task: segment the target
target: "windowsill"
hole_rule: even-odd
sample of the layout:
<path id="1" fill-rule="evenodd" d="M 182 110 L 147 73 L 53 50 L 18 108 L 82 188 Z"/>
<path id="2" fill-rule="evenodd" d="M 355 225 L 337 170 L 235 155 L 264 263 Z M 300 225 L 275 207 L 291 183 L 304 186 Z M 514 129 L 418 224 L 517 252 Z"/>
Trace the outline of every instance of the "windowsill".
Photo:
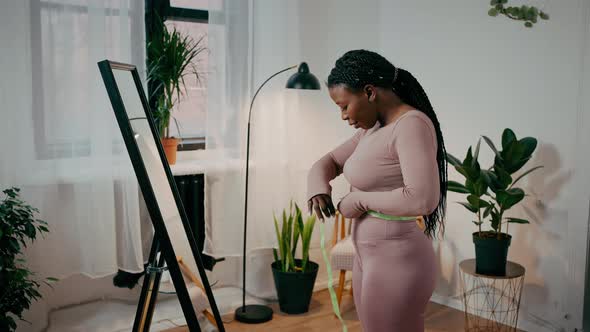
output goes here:
<path id="1" fill-rule="evenodd" d="M 184 175 L 203 174 L 223 176 L 238 172 L 244 172 L 245 168 L 245 159 L 241 158 L 228 158 L 225 154 L 220 151 L 210 150 L 196 150 L 192 151 L 178 151 L 176 164 L 170 166 L 173 175 L 177 176 Z M 293 163 L 289 164 L 286 160 L 279 160 L 273 159 L 272 163 L 264 162 L 258 167 L 274 169 L 284 167 L 296 172 L 308 172 L 310 167 L 300 163 Z M 257 162 L 251 159 L 249 165 L 251 173 L 257 166 Z"/>
<path id="2" fill-rule="evenodd" d="M 200 174 L 217 172 L 240 171 L 244 166 L 240 159 L 233 159 L 221 158 L 206 150 L 195 150 L 191 151 L 177 151 L 177 160 L 175 165 L 169 165 L 174 176 L 185 175 Z"/>

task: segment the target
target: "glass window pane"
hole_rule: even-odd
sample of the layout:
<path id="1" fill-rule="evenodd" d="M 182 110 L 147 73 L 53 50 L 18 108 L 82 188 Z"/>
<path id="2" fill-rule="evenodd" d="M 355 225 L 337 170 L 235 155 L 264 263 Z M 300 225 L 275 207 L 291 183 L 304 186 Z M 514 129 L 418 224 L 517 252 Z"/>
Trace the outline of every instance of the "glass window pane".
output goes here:
<path id="1" fill-rule="evenodd" d="M 223 0 L 170 0 L 171 7 L 186 8 L 192 9 L 209 10 L 221 10 L 223 5 Z M 243 1 L 239 0 L 237 1 Z M 237 0 L 232 0 L 235 1 Z"/>
<path id="2" fill-rule="evenodd" d="M 176 137 L 180 137 L 184 138 L 191 137 L 204 137 L 207 106 L 207 81 L 208 59 L 208 51 L 204 50 L 199 56 L 196 63 L 197 70 L 199 74 L 199 81 L 192 75 L 185 78 L 186 87 L 187 91 L 176 105 L 172 115 L 177 121 L 180 128 L 180 135 L 175 124 L 172 119 L 170 126 L 170 134 Z M 208 25 L 201 23 L 185 22 L 168 20 L 165 24 L 169 27 L 173 26 L 182 33 L 190 35 L 196 41 L 200 40 L 200 46 L 208 48 L 208 41 L 207 37 Z"/>
<path id="3" fill-rule="evenodd" d="M 170 0 L 170 3 L 171 7 L 187 8 L 194 9 L 198 9 L 207 10 L 208 6 L 209 0 Z"/>

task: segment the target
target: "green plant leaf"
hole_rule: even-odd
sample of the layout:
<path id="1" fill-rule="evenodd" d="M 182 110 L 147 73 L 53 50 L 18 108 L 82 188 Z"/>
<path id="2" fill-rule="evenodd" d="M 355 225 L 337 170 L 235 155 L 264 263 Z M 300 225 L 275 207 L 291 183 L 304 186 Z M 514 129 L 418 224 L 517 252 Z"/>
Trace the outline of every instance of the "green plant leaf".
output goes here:
<path id="1" fill-rule="evenodd" d="M 474 166 L 475 162 L 479 161 L 478 160 L 480 148 L 481 142 L 481 138 L 480 138 L 477 143 L 476 148 L 474 152 L 473 159 L 474 159 L 474 163 L 471 164 Z"/>
<path id="2" fill-rule="evenodd" d="M 499 214 L 492 210 L 491 215 L 491 227 L 496 231 L 498 231 L 500 223 L 500 220 L 501 218 Z"/>
<path id="3" fill-rule="evenodd" d="M 463 166 L 466 170 L 470 167 L 471 167 L 473 160 L 472 148 L 471 145 L 468 149 L 466 156 L 463 162 Z"/>
<path id="4" fill-rule="evenodd" d="M 528 224 L 531 223 L 527 220 L 518 218 L 516 218 L 509 217 L 505 219 L 510 223 Z"/>
<path id="5" fill-rule="evenodd" d="M 541 10 L 540 15 L 541 19 L 546 20 L 550 19 L 549 18 L 549 15 L 546 13 L 542 11 Z"/>
<path id="6" fill-rule="evenodd" d="M 533 25 L 532 23 L 527 21 L 527 22 L 524 23 L 525 27 L 530 28 L 534 27 L 533 26 Z"/>
<path id="7" fill-rule="evenodd" d="M 490 189 L 494 192 L 496 192 L 496 190 L 500 189 L 501 185 L 497 177 L 492 171 L 486 170 L 482 170 L 482 176 L 481 176 L 483 180 Z"/>
<path id="8" fill-rule="evenodd" d="M 512 142 L 516 141 L 516 136 L 514 132 L 509 128 L 505 128 L 502 134 L 502 149 L 505 150 L 507 149 Z"/>
<path id="9" fill-rule="evenodd" d="M 523 190 L 519 188 L 514 188 L 503 191 L 499 191 L 497 194 L 497 199 L 498 203 L 504 211 L 508 210 L 519 202 L 523 199 L 525 194 Z"/>
<path id="10" fill-rule="evenodd" d="M 492 8 L 488 11 L 488 15 L 494 17 L 498 15 L 498 9 L 494 8 Z"/>
<path id="11" fill-rule="evenodd" d="M 526 159 L 521 159 L 515 162 L 510 165 L 506 169 L 510 171 L 511 175 L 512 174 L 516 172 L 522 168 L 530 159 L 531 158 L 524 158 Z"/>
<path id="12" fill-rule="evenodd" d="M 157 20 L 157 27 L 152 39 L 147 45 L 146 49 L 148 56 L 148 82 L 155 87 L 152 96 L 162 96 L 163 98 L 158 97 L 159 103 L 159 107 L 164 107 L 169 111 L 163 112 L 154 112 L 155 117 L 159 127 L 160 135 L 167 136 L 167 129 L 170 122 L 170 111 L 186 90 L 185 79 L 188 75 L 194 76 L 198 82 L 201 80 L 196 65 L 198 58 L 206 49 L 203 45 L 204 41 L 204 35 L 196 40 L 180 32 L 174 27 L 170 30 L 161 20 Z"/>
<path id="13" fill-rule="evenodd" d="M 487 218 L 490 214 L 492 210 L 492 206 L 493 207 L 489 202 L 488 205 L 485 209 L 484 211 L 483 218 Z"/>
<path id="14" fill-rule="evenodd" d="M 296 214 L 295 221 L 293 226 L 294 230 L 293 232 L 292 253 L 293 257 L 295 257 L 299 238 L 301 229 L 300 230 L 300 225 L 302 222 L 302 215 L 300 210 L 296 205 Z"/>
<path id="15" fill-rule="evenodd" d="M 521 7 L 520 5 L 520 19 L 526 19 L 526 13 L 529 9 L 530 8 L 526 5 L 522 5 Z"/>
<path id="16" fill-rule="evenodd" d="M 294 271 L 294 256 L 291 251 L 292 245 L 293 221 L 294 217 L 291 213 L 288 217 L 287 225 L 286 240 L 286 250 L 288 258 L 288 270 L 290 271 Z"/>
<path id="17" fill-rule="evenodd" d="M 479 199 L 477 196 L 473 195 L 469 195 L 468 194 L 467 199 L 469 203 L 469 204 L 477 210 L 479 210 L 480 206 L 479 203 Z"/>
<path id="18" fill-rule="evenodd" d="M 467 179 L 471 178 L 470 177 L 469 175 L 463 166 L 455 166 L 455 169 Z"/>
<path id="19" fill-rule="evenodd" d="M 501 152 L 502 159 L 503 157 L 504 166 L 503 168 L 510 174 L 516 172 L 520 163 L 523 158 L 524 152 L 525 147 L 515 140 L 514 140 L 507 144 L 509 145 Z"/>
<path id="20" fill-rule="evenodd" d="M 484 195 L 487 190 L 488 186 L 486 181 L 483 176 L 483 174 L 480 170 L 480 175 L 477 180 L 474 184 L 475 192 L 478 197 Z"/>
<path id="21" fill-rule="evenodd" d="M 467 198 L 468 201 L 470 205 L 478 210 L 481 208 L 486 208 L 490 205 L 489 204 L 487 201 L 483 200 L 479 197 L 475 195 L 469 195 Z"/>
<path id="22" fill-rule="evenodd" d="M 460 193 L 470 193 L 470 191 L 462 184 L 455 181 L 448 181 L 447 183 L 449 192 L 450 191 Z"/>
<path id="23" fill-rule="evenodd" d="M 539 11 L 536 7 L 532 6 L 529 10 L 529 20 L 533 21 L 533 23 L 536 23 L 538 15 L 539 15 Z"/>
<path id="24" fill-rule="evenodd" d="M 274 225 L 275 223 L 275 228 L 278 244 L 278 245 L 280 252 L 280 260 L 284 260 L 284 256 L 283 247 L 284 249 L 283 240 L 281 234 L 283 232 L 279 231 L 279 229 L 278 222 L 275 215 L 273 213 Z"/>
<path id="25" fill-rule="evenodd" d="M 460 160 L 449 153 L 447 151 L 447 161 L 453 166 L 458 166 L 462 165 L 462 162 Z"/>
<path id="26" fill-rule="evenodd" d="M 508 188 L 508 187 L 512 181 L 510 174 L 500 167 L 494 166 L 494 171 L 498 180 L 500 185 L 500 189 L 504 189 Z"/>
<path id="27" fill-rule="evenodd" d="M 492 150 L 493 151 L 497 158 L 501 158 L 501 157 L 498 151 L 493 143 L 486 135 L 482 136 L 484 140 Z"/>
<path id="28" fill-rule="evenodd" d="M 465 186 L 467 190 L 471 193 L 475 194 L 476 193 L 476 189 L 473 181 L 472 181 L 468 179 L 465 182 Z"/>
<path id="29" fill-rule="evenodd" d="M 302 234 L 302 268 L 304 272 L 307 267 L 307 263 L 309 259 L 309 250 L 311 242 L 311 238 L 316 219 L 314 214 L 313 216 L 309 217 L 306 222 L 304 226 L 304 231 Z"/>
<path id="30" fill-rule="evenodd" d="M 519 142 L 523 147 L 523 153 L 522 158 L 527 158 L 531 157 L 536 148 L 538 143 L 536 138 L 531 137 L 526 137 L 519 140 Z"/>
<path id="31" fill-rule="evenodd" d="M 470 204 L 470 203 L 461 202 L 457 202 L 462 205 L 470 211 L 474 213 L 477 213 L 478 209 Z"/>
<path id="32" fill-rule="evenodd" d="M 472 165 L 464 167 L 471 181 L 476 182 L 480 177 L 481 173 L 481 169 L 478 161 L 474 159 L 471 164 Z"/>

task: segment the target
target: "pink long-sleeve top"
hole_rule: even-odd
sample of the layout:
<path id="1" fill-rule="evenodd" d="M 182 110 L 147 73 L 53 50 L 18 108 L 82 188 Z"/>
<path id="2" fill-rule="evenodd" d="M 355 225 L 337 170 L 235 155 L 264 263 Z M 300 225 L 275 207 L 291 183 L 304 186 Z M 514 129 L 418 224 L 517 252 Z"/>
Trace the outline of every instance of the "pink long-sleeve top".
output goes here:
<path id="1" fill-rule="evenodd" d="M 412 110 L 405 113 L 393 122 L 382 127 L 378 123 L 369 130 L 359 129 L 352 137 L 317 161 L 312 167 L 308 175 L 308 198 L 321 194 L 331 195 L 330 181 L 343 173 L 351 187 L 351 192 L 340 201 L 338 208 L 342 215 L 348 218 L 358 218 L 369 210 L 396 216 L 413 216 L 428 215 L 436 209 L 440 198 L 439 177 L 436 157 L 437 153 L 437 144 L 435 128 L 428 116 L 418 110 Z"/>

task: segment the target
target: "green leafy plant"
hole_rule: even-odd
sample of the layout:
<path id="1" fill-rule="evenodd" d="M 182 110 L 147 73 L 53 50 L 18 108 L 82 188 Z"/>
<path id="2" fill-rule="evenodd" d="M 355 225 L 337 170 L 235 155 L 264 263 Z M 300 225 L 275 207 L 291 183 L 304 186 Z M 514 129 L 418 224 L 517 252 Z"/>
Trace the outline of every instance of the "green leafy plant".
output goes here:
<path id="1" fill-rule="evenodd" d="M 524 21 L 524 25 L 529 28 L 532 28 L 534 24 L 538 22 L 539 18 L 543 20 L 549 20 L 549 15 L 541 10 L 534 6 L 529 6 L 525 5 L 519 6 L 507 6 L 508 0 L 491 0 L 490 5 L 493 7 L 488 11 L 488 15 L 495 17 L 499 15 L 503 15 L 513 20 Z"/>
<path id="2" fill-rule="evenodd" d="M 156 107 L 154 117 L 158 125 L 160 137 L 169 138 L 169 127 L 171 115 L 174 106 L 186 91 L 185 78 L 190 75 L 194 76 L 199 83 L 201 74 L 197 66 L 199 55 L 207 49 L 203 45 L 205 35 L 195 40 L 189 35 L 183 34 L 174 27 L 171 29 L 159 20 L 159 26 L 153 38 L 147 45 L 148 67 L 148 81 L 154 84 L 153 96 L 157 96 Z"/>
<path id="3" fill-rule="evenodd" d="M 6 197 L 0 204 L 0 331 L 16 331 L 16 319 L 23 320 L 23 312 L 28 309 L 33 301 L 42 297 L 39 291 L 40 283 L 33 279 L 35 274 L 26 268 L 24 259 L 20 257 L 28 241 L 34 241 L 38 235 L 48 232 L 47 223 L 34 217 L 38 210 L 30 206 L 20 199 L 18 188 L 11 188 L 3 191 Z M 43 282 L 48 285 L 58 279 L 52 278 L 46 278 Z"/>
<path id="4" fill-rule="evenodd" d="M 308 265 L 309 259 L 309 253 L 311 238 L 316 220 L 316 215 L 308 217 L 304 223 L 302 213 L 296 202 L 295 204 L 291 201 L 288 215 L 284 208 L 282 214 L 282 223 L 280 229 L 278 219 L 273 215 L 279 250 L 273 248 L 275 262 L 280 262 L 282 272 L 305 272 Z M 297 266 L 295 258 L 299 238 L 301 238 L 302 246 L 302 253 L 301 266 Z"/>
<path id="5" fill-rule="evenodd" d="M 508 223 L 514 223 L 529 224 L 528 220 L 503 216 L 507 211 L 523 200 L 525 193 L 523 189 L 515 186 L 521 179 L 542 166 L 533 167 L 513 180 L 513 174 L 520 170 L 530 159 L 537 146 L 537 139 L 530 137 L 526 137 L 519 140 L 511 129 L 507 128 L 502 133 L 502 150 L 498 151 L 493 142 L 487 136 L 481 136 L 495 154 L 494 163 L 489 169 L 482 169 L 478 161 L 481 139 L 478 142 L 474 151 L 469 147 L 465 159 L 462 161 L 447 152 L 447 159 L 461 175 L 465 176 L 465 182 L 448 181 L 448 190 L 459 193 L 467 194 L 467 202 L 458 202 L 477 216 L 477 220 L 472 222 L 479 226 L 479 237 L 492 236 L 501 237 L 503 224 L 506 224 L 506 235 L 508 231 Z M 487 217 L 491 223 L 492 232 L 482 232 L 482 225 Z"/>

